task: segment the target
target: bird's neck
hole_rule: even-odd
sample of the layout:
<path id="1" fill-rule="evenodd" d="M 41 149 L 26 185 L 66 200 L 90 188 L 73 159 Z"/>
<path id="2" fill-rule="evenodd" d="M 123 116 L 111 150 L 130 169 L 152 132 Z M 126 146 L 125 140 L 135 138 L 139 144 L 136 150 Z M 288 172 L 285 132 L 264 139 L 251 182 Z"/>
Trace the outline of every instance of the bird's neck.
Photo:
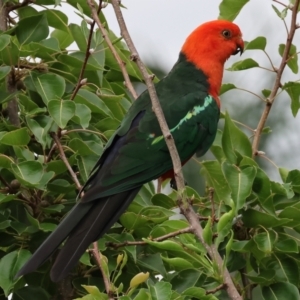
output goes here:
<path id="1" fill-rule="evenodd" d="M 210 47 L 197 47 L 187 43 L 182 47 L 182 52 L 185 56 L 188 61 L 194 64 L 196 68 L 200 70 L 206 75 L 209 86 L 208 92 L 216 101 L 220 108 L 220 104 L 219 95 L 223 77 L 224 65 L 226 60 L 223 56 L 222 53 L 215 49 Z M 212 53 L 213 50 L 216 53 Z"/>

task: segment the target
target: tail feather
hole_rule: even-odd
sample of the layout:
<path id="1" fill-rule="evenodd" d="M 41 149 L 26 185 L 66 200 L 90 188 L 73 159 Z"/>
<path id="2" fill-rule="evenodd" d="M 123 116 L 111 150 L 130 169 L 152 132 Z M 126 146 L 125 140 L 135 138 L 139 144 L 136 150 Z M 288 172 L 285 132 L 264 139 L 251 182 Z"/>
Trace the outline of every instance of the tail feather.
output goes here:
<path id="1" fill-rule="evenodd" d="M 62 280 L 76 265 L 81 256 L 91 243 L 96 241 L 116 222 L 132 201 L 140 189 L 140 187 L 113 195 L 90 202 L 84 203 L 79 202 L 71 211 L 68 215 L 60 224 L 56 229 L 45 241 L 15 276 L 18 277 L 34 271 L 44 262 L 45 262 L 67 237 L 65 244 L 59 253 L 51 270 L 51 279 L 55 282 Z"/>
<path id="2" fill-rule="evenodd" d="M 88 203 L 82 204 L 79 202 L 69 213 L 61 222 L 55 230 L 49 236 L 35 252 L 33 255 L 19 271 L 15 277 L 18 277 L 29 273 L 34 271 L 47 260 L 60 245 L 67 237 L 70 233 L 80 222 L 82 218 L 86 215 L 93 205 L 93 203 Z"/>
<path id="3" fill-rule="evenodd" d="M 52 281 L 57 282 L 64 278 L 76 265 L 81 256 L 91 243 L 96 241 L 116 222 L 132 201 L 140 189 L 140 187 L 135 189 L 107 197 L 97 201 L 93 201 L 94 205 L 89 212 L 73 230 L 70 234 L 63 248 L 59 253 L 51 270 L 51 274 L 50 274 Z"/>

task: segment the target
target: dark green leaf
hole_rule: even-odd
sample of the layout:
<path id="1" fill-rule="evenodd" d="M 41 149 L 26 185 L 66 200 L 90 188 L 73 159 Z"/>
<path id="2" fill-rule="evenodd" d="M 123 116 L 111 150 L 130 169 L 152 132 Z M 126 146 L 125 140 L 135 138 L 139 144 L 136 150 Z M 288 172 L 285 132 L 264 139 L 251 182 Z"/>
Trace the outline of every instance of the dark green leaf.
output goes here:
<path id="1" fill-rule="evenodd" d="M 49 29 L 46 16 L 45 14 L 39 14 L 41 15 L 31 16 L 31 17 L 20 20 L 16 28 L 16 35 L 20 44 L 28 44 L 31 42 L 38 42 L 46 38 L 48 38 L 47 37 L 49 33 Z"/>
<path id="2" fill-rule="evenodd" d="M 10 36 L 5 34 L 2 34 L 0 37 L 0 51 L 1 51 L 7 47 L 9 45 L 10 41 Z"/>
<path id="3" fill-rule="evenodd" d="M 281 226 L 290 222 L 290 219 L 284 218 L 277 218 L 268 214 L 254 210 L 255 209 L 247 209 L 243 214 L 242 212 L 244 225 L 247 227 L 258 227 L 262 226 L 268 228 Z"/>
<path id="4" fill-rule="evenodd" d="M 20 269 L 29 258 L 31 253 L 27 250 L 21 249 L 21 250 L 8 253 L 8 254 L 1 258 L 0 265 L 0 285 L 2 288 L 4 292 L 6 297 L 8 296 L 16 281 L 14 278 L 19 269 Z"/>
<path id="5" fill-rule="evenodd" d="M 291 99 L 291 107 L 294 118 L 297 114 L 300 107 L 300 83 L 296 82 L 287 82 L 283 87 L 283 88 L 289 95 Z"/>
<path id="6" fill-rule="evenodd" d="M 300 298 L 298 288 L 294 285 L 287 282 L 278 282 L 268 286 L 264 286 L 262 289 L 262 293 L 265 300 L 288 300 L 286 299 L 295 300 L 299 300 Z"/>

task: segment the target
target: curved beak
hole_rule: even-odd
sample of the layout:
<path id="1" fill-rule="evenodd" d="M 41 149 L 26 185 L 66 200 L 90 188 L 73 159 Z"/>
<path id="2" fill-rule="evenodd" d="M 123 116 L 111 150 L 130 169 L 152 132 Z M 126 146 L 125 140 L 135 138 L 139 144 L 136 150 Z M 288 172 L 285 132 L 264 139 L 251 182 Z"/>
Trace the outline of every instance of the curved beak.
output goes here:
<path id="1" fill-rule="evenodd" d="M 244 50 L 244 41 L 241 39 L 239 39 L 236 44 L 237 46 L 236 50 L 234 51 L 233 55 L 235 55 L 239 53 L 240 53 L 241 56 Z"/>

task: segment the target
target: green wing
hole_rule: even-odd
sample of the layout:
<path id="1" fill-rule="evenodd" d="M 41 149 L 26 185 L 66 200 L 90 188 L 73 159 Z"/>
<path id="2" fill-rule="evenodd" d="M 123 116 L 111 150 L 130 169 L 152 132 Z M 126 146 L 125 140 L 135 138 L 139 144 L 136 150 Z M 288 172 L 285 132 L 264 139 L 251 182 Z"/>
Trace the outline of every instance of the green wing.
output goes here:
<path id="1" fill-rule="evenodd" d="M 81 201 L 89 201 L 135 188 L 164 174 L 172 168 L 171 158 L 155 115 L 152 110 L 152 106 L 147 90 L 134 103 L 123 120 L 119 128 L 109 142 L 92 175 L 83 189 L 87 192 Z M 213 98 L 207 93 L 208 87 L 205 75 L 182 57 L 179 60 L 167 77 L 161 80 L 156 86 L 157 93 L 167 122 L 176 144 L 182 162 L 187 160 L 198 150 L 202 155 L 209 149 L 215 137 L 219 115 L 219 109 Z"/>

